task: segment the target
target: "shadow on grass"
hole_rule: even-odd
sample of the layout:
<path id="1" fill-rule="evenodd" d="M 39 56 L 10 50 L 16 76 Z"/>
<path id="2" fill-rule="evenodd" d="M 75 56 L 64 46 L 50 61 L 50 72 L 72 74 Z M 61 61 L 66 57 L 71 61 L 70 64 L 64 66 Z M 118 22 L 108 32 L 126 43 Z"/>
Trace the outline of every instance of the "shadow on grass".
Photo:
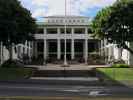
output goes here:
<path id="1" fill-rule="evenodd" d="M 111 77 L 103 72 L 97 69 L 95 69 L 96 76 L 99 80 L 99 83 L 100 81 L 103 85 L 112 86 L 121 86 L 128 87 L 128 86 L 124 84 L 119 80 L 115 79 L 116 75 L 115 74 L 116 72 L 111 73 L 114 74 L 113 77 Z"/>

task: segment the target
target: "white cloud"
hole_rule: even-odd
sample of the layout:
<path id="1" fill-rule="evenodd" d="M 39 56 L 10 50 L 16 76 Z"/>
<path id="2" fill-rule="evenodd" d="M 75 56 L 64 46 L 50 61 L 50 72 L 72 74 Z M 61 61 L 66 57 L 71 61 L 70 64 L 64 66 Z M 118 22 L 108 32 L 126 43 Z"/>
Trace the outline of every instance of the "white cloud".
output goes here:
<path id="1" fill-rule="evenodd" d="M 40 8 L 38 9 L 37 9 L 33 12 L 32 16 L 35 17 L 40 17 L 45 16 L 46 12 L 47 11 Z"/>
<path id="2" fill-rule="evenodd" d="M 65 2 L 65 0 L 28 0 L 31 1 L 32 6 L 37 8 L 38 9 L 34 9 L 33 14 L 34 17 L 43 16 L 58 15 L 64 15 L 65 7 L 64 8 Z M 89 10 L 87 9 L 98 8 L 102 8 L 106 6 L 110 5 L 117 0 L 67 0 L 67 14 L 70 15 L 79 15 L 82 13 L 80 12 L 85 12 Z"/>

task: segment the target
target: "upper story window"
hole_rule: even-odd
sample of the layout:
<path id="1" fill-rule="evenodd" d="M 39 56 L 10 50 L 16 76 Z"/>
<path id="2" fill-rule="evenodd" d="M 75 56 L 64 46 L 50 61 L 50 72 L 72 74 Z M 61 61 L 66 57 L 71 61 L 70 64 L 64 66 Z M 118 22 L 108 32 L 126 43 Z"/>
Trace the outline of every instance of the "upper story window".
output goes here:
<path id="1" fill-rule="evenodd" d="M 66 30 L 66 34 L 71 34 L 71 28 L 67 28 Z M 63 34 L 65 33 L 65 29 L 63 28 L 60 29 L 62 35 Z"/>
<path id="2" fill-rule="evenodd" d="M 69 20 L 69 23 L 71 23 L 71 20 Z"/>
<path id="3" fill-rule="evenodd" d="M 61 23 L 63 23 L 63 20 L 60 20 Z"/>
<path id="4" fill-rule="evenodd" d="M 57 28 L 47 28 L 49 29 L 45 29 L 47 30 L 47 34 L 57 34 Z"/>
<path id="5" fill-rule="evenodd" d="M 56 23 L 58 23 L 58 20 L 56 20 Z"/>
<path id="6" fill-rule="evenodd" d="M 85 28 L 75 28 L 74 31 L 75 34 L 85 34 Z"/>
<path id="7" fill-rule="evenodd" d="M 77 20 L 73 20 L 74 24 L 76 21 Z"/>
<path id="8" fill-rule="evenodd" d="M 77 20 L 77 22 L 80 22 L 80 20 Z"/>
<path id="9" fill-rule="evenodd" d="M 38 28 L 37 30 L 37 34 L 43 34 L 44 33 L 44 29 L 42 28 Z"/>

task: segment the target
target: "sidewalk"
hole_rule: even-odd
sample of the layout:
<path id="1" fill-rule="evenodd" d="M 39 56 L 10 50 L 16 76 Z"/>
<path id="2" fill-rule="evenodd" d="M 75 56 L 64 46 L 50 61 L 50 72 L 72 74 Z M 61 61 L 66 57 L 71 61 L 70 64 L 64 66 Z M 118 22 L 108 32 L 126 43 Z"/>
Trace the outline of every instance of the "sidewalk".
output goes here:
<path id="1" fill-rule="evenodd" d="M 89 70 L 93 68 L 102 67 L 110 67 L 107 65 L 91 65 L 79 64 L 75 64 L 71 65 L 68 67 L 62 67 L 61 65 L 55 64 L 48 64 L 46 65 L 28 65 L 25 67 L 34 67 L 39 69 L 40 70 Z"/>

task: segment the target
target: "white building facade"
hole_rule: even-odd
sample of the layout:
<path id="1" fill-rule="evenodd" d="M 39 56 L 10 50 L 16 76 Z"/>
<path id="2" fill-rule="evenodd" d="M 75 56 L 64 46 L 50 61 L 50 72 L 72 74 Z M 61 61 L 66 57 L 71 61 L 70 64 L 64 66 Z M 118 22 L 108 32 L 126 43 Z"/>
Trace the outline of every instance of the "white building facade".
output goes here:
<path id="1" fill-rule="evenodd" d="M 108 40 L 102 40 L 101 43 L 101 49 L 100 49 L 102 57 L 103 56 L 105 56 L 105 62 L 110 63 L 113 61 L 118 61 L 123 60 L 126 64 L 131 65 L 133 65 L 133 55 L 128 51 L 126 49 L 118 48 L 116 44 L 111 44 L 106 41 Z M 127 43 L 127 45 L 131 48 L 133 48 L 133 43 Z"/>
<path id="2" fill-rule="evenodd" d="M 91 52 L 95 51 L 99 48 L 99 44 L 100 42 L 96 39 L 93 38 L 92 39 L 90 27 L 89 29 L 90 20 L 88 17 L 74 16 L 65 16 L 67 17 L 61 16 L 50 16 L 44 18 L 44 22 L 38 22 L 38 30 L 36 34 L 35 35 L 34 50 L 34 54 L 35 58 L 47 60 L 48 59 L 52 59 L 63 60 L 64 58 L 65 51 L 64 44 L 65 38 L 66 40 L 66 52 L 67 60 L 73 60 L 79 58 L 83 58 L 86 63 L 87 63 L 88 55 Z"/>

